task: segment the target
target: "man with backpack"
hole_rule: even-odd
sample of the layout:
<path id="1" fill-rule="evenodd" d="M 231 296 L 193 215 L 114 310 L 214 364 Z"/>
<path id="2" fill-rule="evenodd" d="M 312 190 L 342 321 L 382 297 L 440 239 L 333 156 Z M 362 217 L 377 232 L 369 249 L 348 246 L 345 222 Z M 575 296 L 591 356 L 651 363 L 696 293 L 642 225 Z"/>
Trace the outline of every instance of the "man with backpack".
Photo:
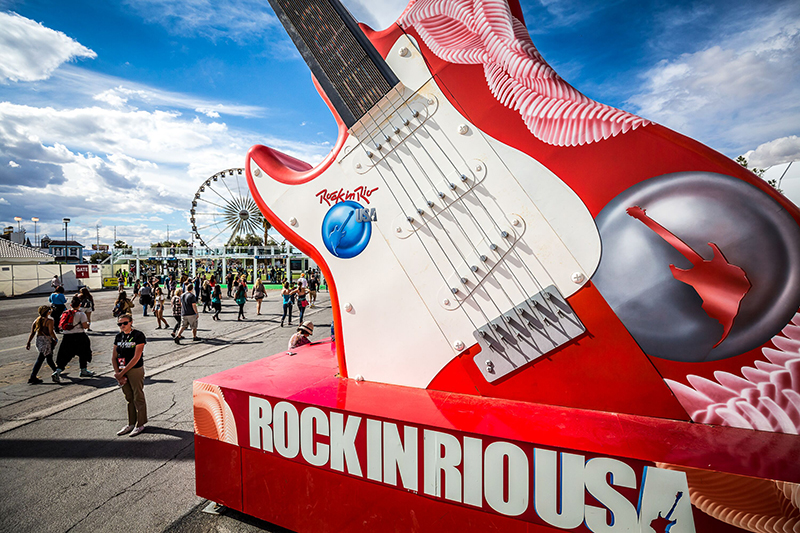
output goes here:
<path id="1" fill-rule="evenodd" d="M 59 383 L 61 375 L 68 364 L 76 354 L 79 358 L 80 377 L 92 377 L 96 374 L 86 368 L 92 357 L 91 341 L 86 331 L 89 325 L 87 315 L 80 310 L 81 300 L 76 297 L 71 300 L 70 309 L 62 314 L 59 323 L 59 327 L 62 331 L 62 339 L 56 359 L 56 368 L 51 377 L 53 382 Z"/>

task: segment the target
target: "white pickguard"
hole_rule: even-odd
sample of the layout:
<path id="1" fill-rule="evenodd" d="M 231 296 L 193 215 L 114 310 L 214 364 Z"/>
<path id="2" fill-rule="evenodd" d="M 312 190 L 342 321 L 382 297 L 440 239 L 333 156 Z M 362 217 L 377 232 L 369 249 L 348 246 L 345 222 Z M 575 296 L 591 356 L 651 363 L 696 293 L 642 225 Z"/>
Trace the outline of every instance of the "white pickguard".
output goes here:
<path id="1" fill-rule="evenodd" d="M 271 179 L 251 161 L 254 182 L 265 202 L 281 220 L 296 219 L 295 231 L 320 251 L 337 284 L 348 375 L 362 375 L 366 380 L 424 388 L 454 356 L 475 343 L 474 331 L 552 284 L 567 298 L 589 279 L 600 261 L 600 240 L 593 218 L 578 196 L 548 169 L 527 155 L 490 138 L 464 119 L 439 90 L 414 43 L 405 35 L 397 41 L 386 59 L 403 85 L 356 124 L 337 159 L 322 176 L 302 185 L 287 185 Z M 372 223 L 372 238 L 363 252 L 351 259 L 341 259 L 330 254 L 322 241 L 321 224 L 329 206 L 316 196 L 322 189 L 351 191 L 359 187 L 378 188 L 363 206 L 376 209 L 377 221 Z"/>

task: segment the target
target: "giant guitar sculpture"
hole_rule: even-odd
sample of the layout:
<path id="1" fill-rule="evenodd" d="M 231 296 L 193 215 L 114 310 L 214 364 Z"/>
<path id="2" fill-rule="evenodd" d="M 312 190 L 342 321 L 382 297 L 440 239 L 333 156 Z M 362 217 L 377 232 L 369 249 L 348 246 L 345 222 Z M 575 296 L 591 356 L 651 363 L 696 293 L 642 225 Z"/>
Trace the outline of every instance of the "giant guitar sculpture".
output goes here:
<path id="1" fill-rule="evenodd" d="M 245 163 L 251 193 L 268 221 L 323 269 L 330 290 L 335 324 L 336 387 L 351 396 L 337 396 L 341 410 L 356 393 L 345 384 L 351 381 L 382 385 L 367 389 L 392 396 L 427 390 L 431 398 L 475 397 L 463 400 L 476 413 L 481 405 L 502 419 L 511 402 L 569 409 L 577 421 L 580 412 L 670 421 L 683 429 L 692 421 L 795 434 L 800 430 L 800 349 L 789 324 L 800 306 L 800 211 L 759 179 L 723 155 L 643 118 L 588 99 L 557 75 L 534 48 L 515 0 L 413 0 L 395 25 L 379 33 L 357 24 L 338 0 L 269 0 L 309 67 L 316 84 L 338 123 L 339 135 L 333 151 L 315 167 L 266 146 L 253 147 Z M 673 531 L 694 528 L 687 500 L 674 497 L 688 489 L 692 503 L 703 487 L 687 487 L 685 480 L 663 485 L 657 505 L 642 476 L 638 520 L 666 516 Z M 286 427 L 253 433 L 253 420 L 290 424 L 292 408 L 249 400 L 251 446 L 294 458 Z M 532 490 L 536 505 L 517 512 L 531 522 L 569 529 L 583 523 L 553 503 L 552 511 Z M 780 460 L 756 471 L 731 458 L 717 471 L 796 482 L 796 469 L 778 469 Z M 678 460 L 641 452 L 660 467 L 648 475 L 654 485 L 659 471 L 676 473 L 709 466 L 699 459 Z M 464 440 L 463 486 L 449 498 L 436 480 L 422 492 L 468 505 L 467 438 Z M 792 495 L 775 503 L 784 527 L 799 507 Z M 472 504 L 499 512 L 512 504 L 511 490 L 495 506 L 488 492 Z M 217 397 L 245 410 L 246 401 L 234 391 L 224 392 L 222 380 Z M 440 413 L 456 430 L 468 431 L 457 413 Z M 784 455 L 796 452 L 798 441 L 788 437 L 777 446 Z M 712 510 L 721 508 L 713 501 L 702 509 L 723 522 L 741 524 Z M 592 531 L 603 530 L 587 507 L 584 526 Z M 387 473 L 368 468 L 370 480 L 386 482 Z M 751 523 L 773 511 L 751 510 Z M 478 419 L 468 422 L 473 431 L 485 430 Z M 366 475 L 346 462 L 348 475 Z M 246 440 L 245 428 L 231 444 Z M 344 472 L 330 455 L 330 468 Z M 414 482 L 404 483 L 406 490 L 419 490 Z M 332 451 L 334 413 L 329 422 Z M 774 355 L 776 347 L 791 356 Z"/>

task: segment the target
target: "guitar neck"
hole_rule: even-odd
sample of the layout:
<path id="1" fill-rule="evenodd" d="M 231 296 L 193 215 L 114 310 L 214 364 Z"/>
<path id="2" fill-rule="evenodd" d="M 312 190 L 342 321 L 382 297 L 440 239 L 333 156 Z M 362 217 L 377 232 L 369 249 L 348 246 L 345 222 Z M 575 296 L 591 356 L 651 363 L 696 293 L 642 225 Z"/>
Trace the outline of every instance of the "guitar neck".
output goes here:
<path id="1" fill-rule="evenodd" d="M 398 84 L 399 80 L 361 30 L 355 20 L 338 0 L 269 0 L 279 19 L 346 126 L 350 128 Z"/>

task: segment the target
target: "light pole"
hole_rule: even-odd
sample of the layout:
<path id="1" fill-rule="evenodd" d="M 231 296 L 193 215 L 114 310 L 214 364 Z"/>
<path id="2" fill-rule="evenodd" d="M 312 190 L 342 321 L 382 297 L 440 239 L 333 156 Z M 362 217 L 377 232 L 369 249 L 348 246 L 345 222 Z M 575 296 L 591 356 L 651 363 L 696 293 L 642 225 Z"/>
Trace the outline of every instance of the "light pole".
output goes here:
<path id="1" fill-rule="evenodd" d="M 35 246 L 38 246 L 38 231 L 37 226 L 39 220 L 41 220 L 37 217 L 33 217 L 30 219 L 34 222 L 35 228 L 35 238 L 34 242 Z"/>
<path id="2" fill-rule="evenodd" d="M 19 217 L 18 216 L 14 217 L 14 220 L 17 221 L 18 225 L 18 232 L 21 232 L 21 225 L 22 217 Z"/>
<path id="3" fill-rule="evenodd" d="M 64 248 L 64 258 L 65 264 L 68 260 L 67 244 L 68 236 L 68 225 L 71 219 L 67 218 L 63 218 L 62 220 L 64 224 L 65 227 L 64 232 L 65 230 Z"/>

